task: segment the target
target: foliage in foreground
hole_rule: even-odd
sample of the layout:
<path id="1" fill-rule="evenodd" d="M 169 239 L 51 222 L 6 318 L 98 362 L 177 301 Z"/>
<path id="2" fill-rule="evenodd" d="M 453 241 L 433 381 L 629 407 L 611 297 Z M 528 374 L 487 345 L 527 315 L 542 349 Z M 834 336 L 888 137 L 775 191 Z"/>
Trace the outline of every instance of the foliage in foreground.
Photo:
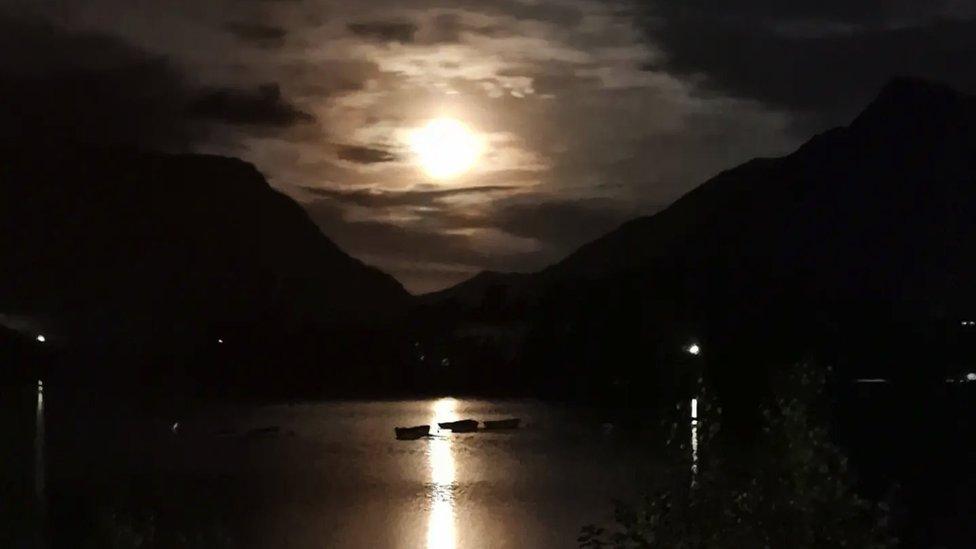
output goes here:
<path id="1" fill-rule="evenodd" d="M 129 512 L 116 509 L 104 509 L 99 517 L 96 535 L 92 545 L 114 549 L 154 549 L 174 547 L 193 549 L 214 549 L 227 548 L 235 546 L 228 535 L 219 523 L 205 524 L 180 523 L 172 520 L 159 520 L 159 514 L 152 512 Z"/>
<path id="2" fill-rule="evenodd" d="M 740 452 L 719 439 L 721 408 L 704 404 L 699 434 L 697 474 L 693 475 L 689 447 L 671 440 L 667 446 L 676 454 L 673 482 L 634 505 L 618 504 L 613 527 L 584 526 L 578 539 L 580 548 L 726 548 L 730 547 L 789 548 L 839 547 L 872 548 L 892 547 L 898 542 L 889 535 L 887 504 L 869 502 L 854 493 L 846 457 L 829 439 L 825 423 L 817 420 L 812 407 L 822 394 L 826 376 L 825 370 L 803 363 L 790 372 L 779 384 L 775 407 L 765 411 L 763 433 L 755 447 Z"/>

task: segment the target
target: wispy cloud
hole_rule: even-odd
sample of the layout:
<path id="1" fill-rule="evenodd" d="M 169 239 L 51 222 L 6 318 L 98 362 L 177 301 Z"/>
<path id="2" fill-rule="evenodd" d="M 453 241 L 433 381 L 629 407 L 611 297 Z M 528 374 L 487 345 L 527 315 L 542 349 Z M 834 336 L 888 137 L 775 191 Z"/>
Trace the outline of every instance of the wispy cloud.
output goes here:
<path id="1" fill-rule="evenodd" d="M 519 190 L 518 186 L 486 185 L 484 186 L 462 187 L 442 189 L 432 189 L 397 191 L 367 190 L 343 190 L 309 187 L 304 187 L 305 191 L 318 196 L 329 198 L 338 202 L 369 208 L 384 208 L 396 206 L 428 206 L 434 203 L 448 198 L 466 195 L 480 195 L 500 193 L 508 193 Z"/>
<path id="2" fill-rule="evenodd" d="M 413 41 L 418 28 L 416 24 L 408 21 L 363 21 L 357 22 L 349 23 L 347 27 L 350 32 L 358 36 L 373 40 L 384 42 L 390 42 L 409 43 Z"/>
<path id="3" fill-rule="evenodd" d="M 240 39 L 263 47 L 274 47 L 283 45 L 287 34 L 287 30 L 277 26 L 254 22 L 247 23 L 235 22 L 230 22 L 225 25 L 226 29 Z"/>
<path id="4" fill-rule="evenodd" d="M 396 154 L 389 149 L 373 146 L 337 145 L 337 157 L 342 160 L 359 164 L 376 164 L 396 161 L 398 158 Z"/>

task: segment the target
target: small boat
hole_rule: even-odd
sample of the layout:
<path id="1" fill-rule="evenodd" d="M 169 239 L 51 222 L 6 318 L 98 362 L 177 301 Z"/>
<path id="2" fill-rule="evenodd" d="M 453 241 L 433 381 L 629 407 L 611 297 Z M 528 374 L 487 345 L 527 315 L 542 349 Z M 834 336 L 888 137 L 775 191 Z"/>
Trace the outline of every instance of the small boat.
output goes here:
<path id="1" fill-rule="evenodd" d="M 470 419 L 463 420 L 437 423 L 441 429 L 450 430 L 453 432 L 469 432 L 476 431 L 478 427 L 478 421 Z"/>
<path id="2" fill-rule="evenodd" d="M 419 425 L 421 426 L 405 427 L 394 427 L 395 435 L 398 440 L 415 440 L 429 435 L 430 425 Z"/>
<path id="3" fill-rule="evenodd" d="M 520 422 L 520 418 L 509 418 L 510 419 L 484 421 L 484 425 L 485 429 L 490 430 L 518 429 Z"/>

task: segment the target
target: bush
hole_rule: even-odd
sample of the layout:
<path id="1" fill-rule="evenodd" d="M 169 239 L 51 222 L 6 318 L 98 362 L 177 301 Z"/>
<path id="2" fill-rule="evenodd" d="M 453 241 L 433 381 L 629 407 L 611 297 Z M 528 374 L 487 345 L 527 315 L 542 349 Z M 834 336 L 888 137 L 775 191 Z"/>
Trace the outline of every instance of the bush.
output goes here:
<path id="1" fill-rule="evenodd" d="M 896 540 L 889 535 L 887 504 L 870 502 L 855 494 L 845 455 L 829 440 L 825 421 L 819 420 L 812 407 L 822 395 L 827 372 L 808 363 L 793 368 L 777 385 L 775 405 L 765 411 L 761 437 L 747 448 L 721 437 L 721 408 L 702 402 L 699 408 L 704 419 L 699 427 L 698 463 L 692 464 L 688 447 L 672 438 L 668 443 L 677 472 L 667 476 L 675 481 L 632 506 L 618 503 L 613 527 L 585 526 L 578 539 L 581 548 L 726 548 L 730 547 L 807 548 L 835 547 L 880 548 L 895 546 Z"/>

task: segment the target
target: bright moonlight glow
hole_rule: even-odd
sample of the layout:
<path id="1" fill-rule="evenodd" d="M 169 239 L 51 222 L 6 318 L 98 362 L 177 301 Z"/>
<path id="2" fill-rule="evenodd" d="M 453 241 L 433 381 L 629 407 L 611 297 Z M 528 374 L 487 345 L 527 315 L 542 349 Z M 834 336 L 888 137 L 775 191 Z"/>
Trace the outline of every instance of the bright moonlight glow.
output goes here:
<path id="1" fill-rule="evenodd" d="M 469 170 L 477 160 L 482 151 L 482 143 L 467 126 L 457 120 L 450 118 L 439 118 L 430 121 L 427 125 L 414 131 L 410 136 L 409 143 L 421 166 L 428 175 L 436 179 L 448 179 L 459 175 Z"/>

